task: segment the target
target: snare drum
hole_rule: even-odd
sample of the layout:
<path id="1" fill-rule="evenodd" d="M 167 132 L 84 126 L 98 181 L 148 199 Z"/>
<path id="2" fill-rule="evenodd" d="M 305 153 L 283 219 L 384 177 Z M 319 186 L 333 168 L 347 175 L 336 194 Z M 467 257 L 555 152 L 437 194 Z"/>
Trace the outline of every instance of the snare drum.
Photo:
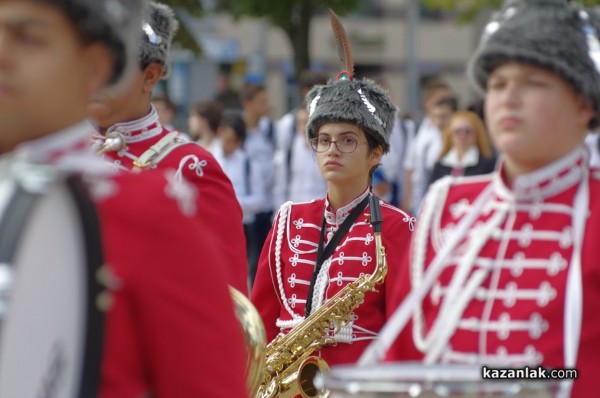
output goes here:
<path id="1" fill-rule="evenodd" d="M 11 178 L 3 179 L 0 185 L 0 397 L 31 398 L 91 398 L 97 395 L 102 347 L 103 317 L 95 302 L 103 287 L 96 280 L 96 274 L 103 262 L 99 228 L 94 205 L 87 196 L 85 187 L 79 178 L 73 177 L 66 178 L 44 171 L 41 165 L 39 170 L 28 170 Z"/>
<path id="2" fill-rule="evenodd" d="M 441 397 L 464 398 L 498 398 L 502 397 L 525 398 L 554 398 L 559 387 L 557 383 L 510 381 L 494 381 L 482 380 L 481 366 L 445 365 L 425 365 L 421 363 L 407 362 L 397 363 L 383 364 L 371 367 L 359 368 L 352 366 L 344 366 L 332 367 L 331 371 L 326 375 L 324 382 L 326 388 L 331 391 L 330 398 L 437 398 Z"/>

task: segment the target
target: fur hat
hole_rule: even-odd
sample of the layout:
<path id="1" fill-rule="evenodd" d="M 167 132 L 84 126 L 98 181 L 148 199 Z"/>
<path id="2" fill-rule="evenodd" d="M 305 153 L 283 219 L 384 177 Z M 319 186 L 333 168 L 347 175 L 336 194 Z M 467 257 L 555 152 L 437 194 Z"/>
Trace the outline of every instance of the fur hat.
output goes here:
<path id="1" fill-rule="evenodd" d="M 395 118 L 397 108 L 391 101 L 387 93 L 373 81 L 366 79 L 360 80 L 341 79 L 337 80 L 330 80 L 327 84 L 315 86 L 307 95 L 306 101 L 309 118 L 306 130 L 308 139 L 314 138 L 320 126 L 328 122 L 349 122 L 357 125 L 376 140 L 383 148 L 386 153 L 389 149 L 389 141 Z"/>
<path id="2" fill-rule="evenodd" d="M 171 7 L 162 3 L 150 2 L 147 17 L 142 24 L 143 34 L 140 51 L 140 63 L 144 67 L 152 63 L 158 63 L 163 66 L 164 71 L 163 75 L 163 79 L 167 78 L 170 74 L 170 50 L 173 39 L 178 29 L 179 24 Z"/>
<path id="3" fill-rule="evenodd" d="M 100 41 L 106 44 L 111 51 L 115 59 L 115 67 L 110 83 L 115 85 L 123 80 L 128 70 L 132 69 L 135 62 L 135 52 L 138 46 L 139 38 L 138 32 L 141 21 L 141 17 L 145 12 L 146 0 L 40 0 L 43 2 L 59 9 L 75 26 L 81 35 L 91 41 Z"/>
<path id="4" fill-rule="evenodd" d="M 590 123 L 590 128 L 597 127 L 600 111 L 600 43 L 598 38 L 599 26 L 598 14 L 563 0 L 512 0 L 505 3 L 502 9 L 487 25 L 479 46 L 469 62 L 467 72 L 470 79 L 480 93 L 484 93 L 490 73 L 499 65 L 511 61 L 526 63 L 546 69 L 559 75 L 577 92 L 589 100 L 596 111 L 596 115 Z"/>

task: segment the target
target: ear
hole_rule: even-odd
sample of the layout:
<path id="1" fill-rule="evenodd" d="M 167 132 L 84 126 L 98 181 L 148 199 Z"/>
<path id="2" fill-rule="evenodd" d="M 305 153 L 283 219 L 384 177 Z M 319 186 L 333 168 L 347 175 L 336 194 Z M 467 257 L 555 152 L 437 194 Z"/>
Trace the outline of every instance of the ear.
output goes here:
<path id="1" fill-rule="evenodd" d="M 578 96 L 578 111 L 579 109 L 578 115 L 578 119 L 583 127 L 584 125 L 586 129 L 592 119 L 595 115 L 595 111 L 593 106 L 591 102 L 582 96 Z"/>
<path id="2" fill-rule="evenodd" d="M 380 163 L 381 159 L 383 155 L 383 149 L 381 145 L 378 145 L 370 151 L 369 156 L 369 160 L 371 168 L 372 167 Z"/>
<path id="3" fill-rule="evenodd" d="M 143 92 L 148 93 L 148 94 L 152 93 L 154 87 L 159 81 L 162 77 L 164 73 L 164 69 L 163 66 L 157 63 L 150 63 L 143 71 L 143 83 L 142 88 Z"/>
<path id="4" fill-rule="evenodd" d="M 84 83 L 86 99 L 91 99 L 94 95 L 103 89 L 109 81 L 113 73 L 115 62 L 112 54 L 107 47 L 99 42 L 95 42 L 86 46 L 83 51 L 83 61 L 86 67 L 85 84 Z"/>

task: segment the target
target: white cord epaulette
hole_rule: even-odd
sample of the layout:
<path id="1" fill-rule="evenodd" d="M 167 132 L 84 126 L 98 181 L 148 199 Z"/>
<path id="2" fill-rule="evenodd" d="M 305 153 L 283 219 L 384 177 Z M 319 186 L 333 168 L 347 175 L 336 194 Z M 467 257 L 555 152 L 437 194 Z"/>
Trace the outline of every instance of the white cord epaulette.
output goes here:
<path id="1" fill-rule="evenodd" d="M 277 282 L 279 292 L 282 304 L 293 320 L 303 320 L 303 317 L 295 313 L 289 305 L 288 300 L 286 296 L 283 282 L 281 260 L 281 253 L 283 237 L 289 213 L 293 202 L 289 201 L 281 205 L 278 215 L 278 221 L 276 234 L 275 253 L 275 263 Z"/>
<path id="2" fill-rule="evenodd" d="M 163 138 L 153 145 L 134 161 L 135 168 L 140 169 L 151 167 L 157 164 L 175 149 L 189 142 L 179 138 L 179 132 L 173 131 L 164 136 Z"/>

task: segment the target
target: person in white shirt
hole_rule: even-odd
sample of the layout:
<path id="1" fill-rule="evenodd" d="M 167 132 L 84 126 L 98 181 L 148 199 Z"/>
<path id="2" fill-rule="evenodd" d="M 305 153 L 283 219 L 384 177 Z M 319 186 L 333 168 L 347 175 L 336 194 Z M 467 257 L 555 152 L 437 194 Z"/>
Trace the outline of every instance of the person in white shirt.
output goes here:
<path id="1" fill-rule="evenodd" d="M 327 184 L 320 172 L 315 161 L 315 155 L 306 138 L 306 126 L 308 119 L 308 112 L 304 106 L 296 110 L 296 114 L 294 118 L 296 123 L 295 133 L 289 145 L 289 149 L 279 148 L 276 153 L 275 160 L 276 170 L 274 192 L 274 200 L 276 205 L 280 206 L 287 201 L 300 202 L 306 202 L 314 199 L 323 197 L 327 191 Z"/>
<path id="2" fill-rule="evenodd" d="M 254 277 L 254 271 L 264 242 L 271 227 L 274 206 L 273 199 L 273 190 L 275 175 L 274 158 L 276 135 L 276 128 L 268 116 L 270 108 L 268 94 L 264 85 L 248 83 L 243 88 L 240 95 L 243 111 L 242 116 L 246 126 L 246 137 L 243 147 L 249 157 L 259 170 L 265 190 L 264 202 L 260 210 L 255 216 L 255 220 L 252 227 L 253 244 L 250 257 L 250 284 L 252 285 Z"/>
<path id="3" fill-rule="evenodd" d="M 190 108 L 187 122 L 189 134 L 192 140 L 196 142 L 210 152 L 214 153 L 215 149 L 220 146 L 217 134 L 217 130 L 220 124 L 223 110 L 221 105 L 215 101 L 200 101 L 193 104 Z"/>
<path id="4" fill-rule="evenodd" d="M 214 148 L 214 156 L 225 173 L 231 181 L 237 198 L 243 212 L 243 221 L 246 238 L 248 256 L 250 268 L 251 280 L 253 279 L 256 271 L 251 258 L 253 247 L 256 243 L 256 237 L 253 230 L 256 214 L 260 212 L 264 204 L 265 198 L 265 188 L 260 169 L 255 161 L 249 157 L 243 147 L 246 136 L 246 128 L 240 112 L 235 110 L 225 110 L 222 115 L 220 125 L 217 130 L 219 137 L 219 145 Z"/>
<path id="5" fill-rule="evenodd" d="M 440 153 L 442 149 L 442 132 L 448 124 L 451 116 L 457 109 L 457 100 L 453 97 L 441 99 L 433 106 L 428 114 L 429 118 L 424 120 L 414 141 L 405 162 L 406 178 L 405 180 L 406 186 L 404 197 L 405 202 L 403 208 L 416 213 L 425 194 L 429 186 L 432 171 L 435 164 L 439 159 Z"/>
<path id="6" fill-rule="evenodd" d="M 404 166 L 405 160 L 409 155 L 409 150 L 415 138 L 416 125 L 412 120 L 403 118 L 397 114 L 395 120 L 390 139 L 390 152 L 384 155 L 381 162 L 381 169 L 382 175 L 385 181 L 390 187 L 390 192 L 379 192 L 378 194 L 393 204 L 397 206 L 401 205 L 404 189 L 405 168 Z"/>

